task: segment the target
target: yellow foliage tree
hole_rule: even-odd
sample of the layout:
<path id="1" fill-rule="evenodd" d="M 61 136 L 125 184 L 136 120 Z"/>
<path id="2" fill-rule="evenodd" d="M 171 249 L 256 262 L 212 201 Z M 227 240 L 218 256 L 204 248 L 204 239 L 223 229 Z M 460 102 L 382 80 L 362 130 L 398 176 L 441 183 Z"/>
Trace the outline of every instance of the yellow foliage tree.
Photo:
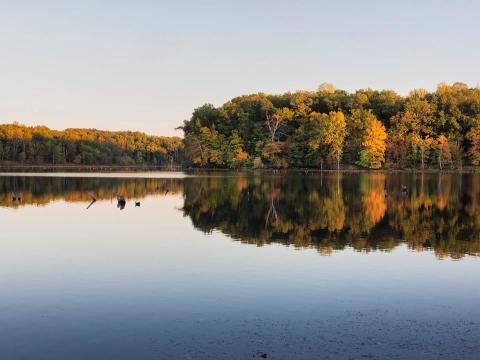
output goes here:
<path id="1" fill-rule="evenodd" d="M 421 169 L 423 170 L 425 167 L 425 161 L 429 151 L 431 149 L 435 142 L 433 138 L 429 136 L 423 137 L 418 134 L 413 134 L 410 136 L 410 140 L 412 144 L 413 148 L 415 152 L 419 153 L 421 162 Z"/>
<path id="2" fill-rule="evenodd" d="M 386 130 L 384 126 L 381 122 L 376 119 L 371 121 L 370 126 L 366 129 L 362 145 L 365 148 L 361 151 L 359 164 L 362 166 L 367 167 L 374 169 L 380 168 L 385 159 L 384 154 L 385 156 L 387 134 Z"/>
<path id="3" fill-rule="evenodd" d="M 327 124 L 325 136 L 325 141 L 329 146 L 331 150 L 332 155 L 336 157 L 337 163 L 337 170 L 339 170 L 340 163 L 340 159 L 342 154 L 346 135 L 346 123 L 344 114 L 340 111 L 336 112 L 329 112 L 329 120 Z"/>
<path id="4" fill-rule="evenodd" d="M 450 149 L 450 145 L 448 140 L 447 137 L 442 134 L 438 136 L 437 141 L 438 161 L 440 170 L 442 170 L 444 164 L 448 164 L 451 163 L 452 157 Z"/>

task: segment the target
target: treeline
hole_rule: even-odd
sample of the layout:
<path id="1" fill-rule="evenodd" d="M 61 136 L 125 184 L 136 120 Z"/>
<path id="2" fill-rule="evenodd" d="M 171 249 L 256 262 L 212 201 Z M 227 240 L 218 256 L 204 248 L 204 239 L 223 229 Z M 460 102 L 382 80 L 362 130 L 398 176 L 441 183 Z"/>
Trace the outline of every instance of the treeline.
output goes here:
<path id="1" fill-rule="evenodd" d="M 451 85 L 441 83 L 434 93 L 421 89 L 413 91 L 405 98 L 390 90 L 359 90 L 353 93 L 335 89 L 331 84 L 322 84 L 317 91 L 301 91 L 279 95 L 257 94 L 237 97 L 217 108 L 209 103 L 195 109 L 190 120 L 185 121 L 183 127 L 186 160 L 190 166 L 230 168 L 247 167 L 264 167 L 285 168 L 296 167 L 319 168 L 327 167 L 338 168 L 340 164 L 368 168 L 460 168 L 465 165 L 480 165 L 480 90 L 459 82 Z"/>
<path id="2" fill-rule="evenodd" d="M 14 123 L 12 124 L 0 125 L 0 162 L 10 161 L 14 162 L 36 164 L 50 164 L 54 165 L 65 164 L 90 165 L 104 164 L 127 165 L 166 165 L 182 162 L 182 140 L 177 137 L 150 136 L 140 132 L 120 131 L 105 131 L 93 129 L 68 129 L 61 131 L 52 130 L 44 126 L 28 127 Z"/>

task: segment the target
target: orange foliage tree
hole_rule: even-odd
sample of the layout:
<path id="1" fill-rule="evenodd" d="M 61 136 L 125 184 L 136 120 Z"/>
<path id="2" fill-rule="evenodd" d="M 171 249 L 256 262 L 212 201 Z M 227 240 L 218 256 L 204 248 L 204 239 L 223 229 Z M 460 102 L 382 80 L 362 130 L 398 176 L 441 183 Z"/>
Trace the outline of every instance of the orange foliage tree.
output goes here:
<path id="1" fill-rule="evenodd" d="M 373 169 L 377 169 L 381 167 L 385 159 L 385 155 L 387 134 L 386 130 L 384 126 L 381 122 L 374 118 L 366 130 L 362 145 L 364 146 L 360 154 L 360 158 L 359 165 Z"/>

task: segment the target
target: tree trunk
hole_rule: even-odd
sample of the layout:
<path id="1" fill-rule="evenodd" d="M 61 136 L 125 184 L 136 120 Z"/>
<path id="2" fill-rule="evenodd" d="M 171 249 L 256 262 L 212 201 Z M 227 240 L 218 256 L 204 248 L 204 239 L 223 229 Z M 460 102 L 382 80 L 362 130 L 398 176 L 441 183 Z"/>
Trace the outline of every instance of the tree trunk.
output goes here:
<path id="1" fill-rule="evenodd" d="M 423 172 L 424 169 L 424 151 L 425 150 L 421 149 L 421 168 Z"/>
<path id="2" fill-rule="evenodd" d="M 337 154 L 337 171 L 339 171 L 340 156 L 340 154 Z"/>
<path id="3" fill-rule="evenodd" d="M 459 167 L 461 171 L 463 168 L 463 156 L 462 151 L 459 144 L 458 143 L 457 141 L 457 148 L 461 149 L 459 151 Z"/>

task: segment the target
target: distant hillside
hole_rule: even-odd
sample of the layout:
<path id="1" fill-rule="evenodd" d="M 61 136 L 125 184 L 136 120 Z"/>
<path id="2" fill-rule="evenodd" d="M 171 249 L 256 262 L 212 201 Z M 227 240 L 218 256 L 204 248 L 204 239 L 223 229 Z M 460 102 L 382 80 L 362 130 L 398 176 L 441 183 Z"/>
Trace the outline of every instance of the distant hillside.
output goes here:
<path id="1" fill-rule="evenodd" d="M 47 164 L 58 165 L 62 164 L 95 165 L 105 164 L 112 165 L 167 165 L 182 162 L 182 139 L 178 137 L 151 136 L 141 132 L 121 131 L 109 131 L 93 129 L 67 129 L 62 131 L 52 130 L 44 126 L 29 127 L 15 123 L 0 125 L 0 162 L 13 162 L 31 164 Z"/>

